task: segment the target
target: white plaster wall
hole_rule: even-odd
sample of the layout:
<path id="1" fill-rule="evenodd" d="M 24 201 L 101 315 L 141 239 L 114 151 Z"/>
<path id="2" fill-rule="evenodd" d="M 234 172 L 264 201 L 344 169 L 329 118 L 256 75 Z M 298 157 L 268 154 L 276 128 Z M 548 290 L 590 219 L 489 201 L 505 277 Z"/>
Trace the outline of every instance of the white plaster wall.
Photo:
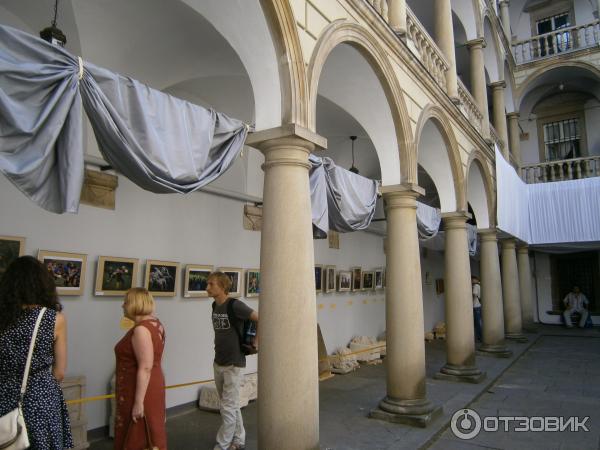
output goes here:
<path id="1" fill-rule="evenodd" d="M 386 330 L 385 315 L 385 290 L 370 291 L 317 293 L 318 319 L 328 354 L 332 354 L 337 348 L 346 347 L 354 336 L 361 335 L 376 337 Z M 385 255 L 383 251 L 383 238 L 369 233 L 358 232 L 351 234 L 340 234 L 340 250 L 329 249 L 327 240 L 315 240 L 315 259 L 317 264 L 336 266 L 336 270 L 347 270 L 355 266 L 361 266 L 363 270 L 372 270 L 385 266 Z M 444 321 L 445 309 L 444 294 L 437 295 L 435 291 L 435 280 L 444 277 L 444 258 L 442 252 L 421 249 L 421 267 L 425 331 L 431 330 L 437 322 Z"/>
<path id="2" fill-rule="evenodd" d="M 338 347 L 346 347 L 354 336 L 363 335 L 376 337 L 385 330 L 385 291 L 380 289 L 375 291 L 341 292 L 318 293 L 316 298 L 318 318 L 327 351 L 331 355 Z M 330 249 L 327 239 L 314 241 L 315 263 L 324 265 L 336 265 L 336 271 L 347 270 L 355 266 L 361 266 L 364 271 L 385 267 L 385 256 L 383 250 L 383 238 L 374 234 L 362 232 L 348 234 L 340 234 L 340 249 Z"/>
<path id="3" fill-rule="evenodd" d="M 528 134 L 529 136 L 527 140 L 520 140 L 520 145 L 523 164 L 538 163 L 539 162 L 539 150 L 538 143 L 537 122 L 534 120 L 520 120 L 520 124 L 523 132 Z"/>
<path id="4" fill-rule="evenodd" d="M 587 146 L 589 155 L 600 155 L 600 128 L 596 125 L 600 123 L 600 103 L 596 100 L 590 100 L 584 104 L 585 112 L 585 119 L 587 138 Z"/>
<path id="5" fill-rule="evenodd" d="M 38 248 L 88 254 L 87 272 L 83 297 L 62 297 L 69 325 L 68 375 L 85 375 L 87 379 L 87 396 L 107 394 L 109 381 L 114 370 L 114 346 L 124 333 L 119 327 L 122 299 L 117 297 L 96 297 L 92 295 L 98 255 L 138 257 L 142 264 L 148 259 L 163 259 L 188 264 L 204 264 L 250 268 L 259 267 L 260 233 L 242 230 L 242 203 L 200 193 L 187 196 L 153 194 L 143 191 L 123 177 L 119 177 L 116 211 L 111 211 L 82 205 L 78 215 L 57 215 L 46 212 L 33 204 L 4 178 L 0 176 L 0 206 L 5 213 L 0 216 L 0 234 L 26 236 L 26 254 L 37 255 Z M 173 298 L 157 298 L 157 314 L 166 327 L 167 337 L 163 365 L 167 385 L 212 379 L 213 333 L 210 319 L 211 299 L 183 299 L 181 295 L 182 283 L 178 283 L 178 295 Z M 86 405 L 90 429 L 105 425 L 108 418 L 108 402 L 91 402 Z M 167 390 L 167 407 L 197 399 L 198 386 Z M 256 371 L 256 356 L 249 358 L 247 372 Z M 248 299 L 248 305 L 258 309 L 257 299 Z M 139 285 L 144 271 L 142 266 L 138 275 Z"/>
<path id="6" fill-rule="evenodd" d="M 552 310 L 552 291 L 551 293 L 552 280 L 550 266 L 550 257 L 547 253 L 534 252 L 534 266 L 535 276 L 533 281 L 536 292 L 536 296 L 532 297 L 534 306 L 538 311 L 538 315 L 533 317 L 539 317 L 541 323 L 550 324 L 560 324 L 560 317 L 549 315 L 545 312 Z"/>
<path id="7" fill-rule="evenodd" d="M 445 321 L 445 294 L 436 295 L 435 284 L 435 280 L 444 278 L 444 253 L 421 248 L 421 261 L 422 283 L 423 295 L 424 317 L 424 332 L 431 331 L 437 322 Z"/>

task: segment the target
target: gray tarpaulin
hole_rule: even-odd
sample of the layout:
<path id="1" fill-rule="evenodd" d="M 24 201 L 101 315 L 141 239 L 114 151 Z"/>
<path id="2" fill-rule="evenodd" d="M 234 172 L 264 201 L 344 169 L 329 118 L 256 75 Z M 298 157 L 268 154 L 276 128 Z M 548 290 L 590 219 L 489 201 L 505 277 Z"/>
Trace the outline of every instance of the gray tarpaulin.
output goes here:
<path id="1" fill-rule="evenodd" d="M 336 166 L 330 158 L 321 158 L 311 155 L 310 160 L 312 167 L 310 173 L 310 182 L 313 223 L 317 237 L 325 237 L 328 231 L 348 232 L 366 229 L 370 224 L 375 212 L 378 185 L 377 181 L 372 180 Z"/>
<path id="2" fill-rule="evenodd" d="M 94 130 L 102 155 L 113 167 L 142 188 L 157 193 L 190 193 L 215 180 L 230 167 L 241 150 L 247 134 L 247 128 L 244 123 L 213 111 L 170 96 L 133 80 L 79 60 L 65 50 L 26 33 L 0 25 L 0 171 L 27 196 L 43 208 L 53 212 L 77 212 L 84 171 L 84 154 L 82 136 L 82 103 Z"/>
<path id="3" fill-rule="evenodd" d="M 441 221 L 441 212 L 440 210 L 417 201 L 417 210 L 416 214 L 417 218 L 417 228 L 420 241 L 421 240 L 427 240 L 433 238 L 438 232 Z"/>

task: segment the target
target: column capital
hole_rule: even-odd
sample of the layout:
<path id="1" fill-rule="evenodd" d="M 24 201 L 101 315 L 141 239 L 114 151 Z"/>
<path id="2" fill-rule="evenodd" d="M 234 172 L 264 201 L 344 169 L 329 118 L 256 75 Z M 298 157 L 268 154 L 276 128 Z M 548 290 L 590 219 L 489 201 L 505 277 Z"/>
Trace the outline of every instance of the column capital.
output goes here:
<path id="1" fill-rule="evenodd" d="M 416 199 L 425 194 L 425 190 L 416 184 L 408 183 L 396 185 L 382 186 L 381 191 L 386 202 L 386 210 L 398 208 L 411 208 L 416 209 Z"/>
<path id="2" fill-rule="evenodd" d="M 516 119 L 517 121 L 520 117 L 520 113 L 518 111 L 514 111 L 506 114 L 507 118 L 512 119 Z"/>
<path id="3" fill-rule="evenodd" d="M 319 150 L 325 150 L 327 147 L 327 139 L 306 128 L 294 123 L 289 123 L 282 126 L 259 131 L 249 134 L 245 142 L 246 145 L 256 148 L 262 151 L 275 146 L 279 146 L 283 143 L 289 142 L 290 140 L 297 141 L 296 144 L 306 148 L 311 152 Z"/>
<path id="4" fill-rule="evenodd" d="M 483 37 L 481 38 L 477 38 L 466 42 L 466 44 L 469 50 L 474 49 L 481 49 L 485 48 L 487 44 L 484 38 Z"/>
<path id="5" fill-rule="evenodd" d="M 385 196 L 408 196 L 413 195 L 416 197 L 425 195 L 425 190 L 417 184 L 411 183 L 401 183 L 403 184 L 381 186 L 380 191 Z"/>
<path id="6" fill-rule="evenodd" d="M 442 221 L 443 219 L 445 229 L 460 228 L 466 228 L 466 221 L 473 217 L 472 215 L 464 211 L 458 211 L 454 212 L 442 213 Z"/>
<path id="7" fill-rule="evenodd" d="M 515 249 L 516 247 L 516 238 L 512 237 L 507 237 L 509 238 L 504 238 L 500 239 L 500 241 L 503 247 L 510 249 L 510 248 Z"/>
<path id="8" fill-rule="evenodd" d="M 490 88 L 492 88 L 492 90 L 496 90 L 505 89 L 506 87 L 506 82 L 503 80 L 498 80 L 500 81 L 493 82 L 489 84 Z"/>
<path id="9" fill-rule="evenodd" d="M 489 228 L 485 229 L 478 229 L 477 232 L 479 236 L 480 236 L 482 241 L 497 241 L 497 237 L 498 231 L 496 228 Z"/>
<path id="10" fill-rule="evenodd" d="M 510 0 L 499 0 L 499 2 L 498 2 L 500 7 L 504 6 L 508 7 L 510 3 Z"/>
<path id="11" fill-rule="evenodd" d="M 527 254 L 529 253 L 529 248 L 528 244 L 522 243 L 523 244 L 518 244 L 516 245 L 517 251 L 518 253 Z"/>

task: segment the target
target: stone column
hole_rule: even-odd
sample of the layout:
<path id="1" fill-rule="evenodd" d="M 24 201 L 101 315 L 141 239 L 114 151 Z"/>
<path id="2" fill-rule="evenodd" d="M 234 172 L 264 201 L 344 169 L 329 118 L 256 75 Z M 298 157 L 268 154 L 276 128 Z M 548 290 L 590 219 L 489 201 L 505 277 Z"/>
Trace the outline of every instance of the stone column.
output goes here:
<path id="1" fill-rule="evenodd" d="M 526 339 L 522 333 L 522 321 L 519 282 L 519 278 L 517 266 L 516 251 L 515 252 L 516 244 L 514 238 L 502 239 L 502 288 L 504 300 L 505 335 L 507 339 L 512 339 L 520 341 Z"/>
<path id="2" fill-rule="evenodd" d="M 509 357 L 513 354 L 506 348 L 504 336 L 504 321 L 502 288 L 498 248 L 497 233 L 496 229 L 482 229 L 478 231 L 481 241 L 481 258 L 480 262 L 481 284 L 481 293 L 483 333 L 483 342 L 477 353 L 499 357 Z"/>
<path id="3" fill-rule="evenodd" d="M 432 406 L 426 399 L 426 380 L 423 311 L 420 259 L 416 217 L 416 198 L 425 192 L 417 186 L 409 185 L 383 187 L 382 190 L 386 204 L 387 227 L 388 231 L 387 241 L 386 331 L 387 353 L 387 395 L 380 403 L 378 408 L 371 412 L 371 417 L 401 423 L 424 427 L 435 416 L 441 413 L 441 408 Z"/>
<path id="4" fill-rule="evenodd" d="M 485 77 L 484 58 L 483 49 L 486 45 L 484 38 L 479 38 L 466 42 L 470 52 L 471 74 L 471 79 L 472 93 L 483 116 L 482 121 L 482 130 L 484 138 L 489 138 L 490 136 L 487 91 Z"/>
<path id="5" fill-rule="evenodd" d="M 510 44 L 512 40 L 512 37 L 510 23 L 509 4 L 509 0 L 500 0 L 499 3 L 500 11 L 500 15 L 504 32 L 506 36 L 509 43 Z"/>
<path id="6" fill-rule="evenodd" d="M 517 255 L 519 278 L 519 283 L 521 303 L 522 325 L 525 330 L 532 330 L 534 326 L 532 296 L 532 285 L 529 252 L 528 245 L 523 245 L 517 247 Z"/>
<path id="7" fill-rule="evenodd" d="M 494 123 L 494 127 L 503 143 L 504 147 L 501 149 L 506 160 L 509 161 L 509 146 L 505 105 L 505 97 L 504 99 L 506 85 L 505 81 L 499 81 L 490 84 L 492 92 Z"/>
<path id="8" fill-rule="evenodd" d="M 452 13 L 451 4 L 450 0 L 435 0 L 434 12 L 435 22 L 435 40 L 437 45 L 440 49 L 448 62 L 449 66 L 446 76 L 447 84 L 447 95 L 455 101 L 458 101 L 458 94 L 457 75 L 453 28 Z"/>
<path id="9" fill-rule="evenodd" d="M 291 449 L 318 450 L 319 442 L 318 355 L 314 279 L 314 259 L 309 181 L 309 154 L 317 148 L 326 146 L 326 140 L 308 130 L 293 124 L 251 134 L 245 143 L 258 149 L 265 155 L 261 253 L 260 351 L 258 357 L 258 370 L 260 374 L 258 382 L 258 448 L 271 449 Z"/>
<path id="10" fill-rule="evenodd" d="M 507 116 L 509 131 L 509 149 L 517 163 L 520 168 L 522 162 L 520 146 L 519 112 L 510 112 Z"/>
<path id="11" fill-rule="evenodd" d="M 406 17 L 406 0 L 391 0 L 389 3 L 388 16 L 389 24 L 395 33 L 402 36 L 406 35 L 407 30 Z"/>
<path id="12" fill-rule="evenodd" d="M 471 280 L 466 223 L 469 215 L 463 212 L 443 214 L 445 237 L 445 307 L 447 346 L 447 362 L 435 376 L 434 378 L 474 383 L 482 381 L 486 376 L 475 366 L 475 351 Z"/>

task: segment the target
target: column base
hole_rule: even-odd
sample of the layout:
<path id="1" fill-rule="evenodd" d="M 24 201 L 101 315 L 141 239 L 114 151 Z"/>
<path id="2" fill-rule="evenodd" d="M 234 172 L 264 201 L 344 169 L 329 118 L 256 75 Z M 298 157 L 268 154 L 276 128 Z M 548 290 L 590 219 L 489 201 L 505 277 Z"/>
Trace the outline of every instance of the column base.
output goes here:
<path id="1" fill-rule="evenodd" d="M 477 349 L 476 353 L 477 355 L 493 357 L 500 358 L 508 358 L 512 356 L 513 352 L 507 349 L 506 345 L 500 344 L 493 345 L 489 344 L 483 344 Z"/>
<path id="2" fill-rule="evenodd" d="M 528 342 L 528 338 L 520 332 L 517 332 L 513 333 L 506 333 L 504 338 L 509 339 L 515 341 L 519 343 L 524 343 Z"/>
<path id="3" fill-rule="evenodd" d="M 417 427 L 424 428 L 433 420 L 441 415 L 443 411 L 442 407 L 433 405 L 427 399 L 409 400 L 396 400 L 389 397 L 385 397 L 376 409 L 371 410 L 369 414 L 370 418 L 408 425 Z"/>
<path id="4" fill-rule="evenodd" d="M 447 364 L 439 370 L 441 372 L 436 373 L 433 378 L 440 380 L 460 382 L 478 384 L 486 378 L 486 373 L 480 371 L 476 366 L 458 366 Z"/>

